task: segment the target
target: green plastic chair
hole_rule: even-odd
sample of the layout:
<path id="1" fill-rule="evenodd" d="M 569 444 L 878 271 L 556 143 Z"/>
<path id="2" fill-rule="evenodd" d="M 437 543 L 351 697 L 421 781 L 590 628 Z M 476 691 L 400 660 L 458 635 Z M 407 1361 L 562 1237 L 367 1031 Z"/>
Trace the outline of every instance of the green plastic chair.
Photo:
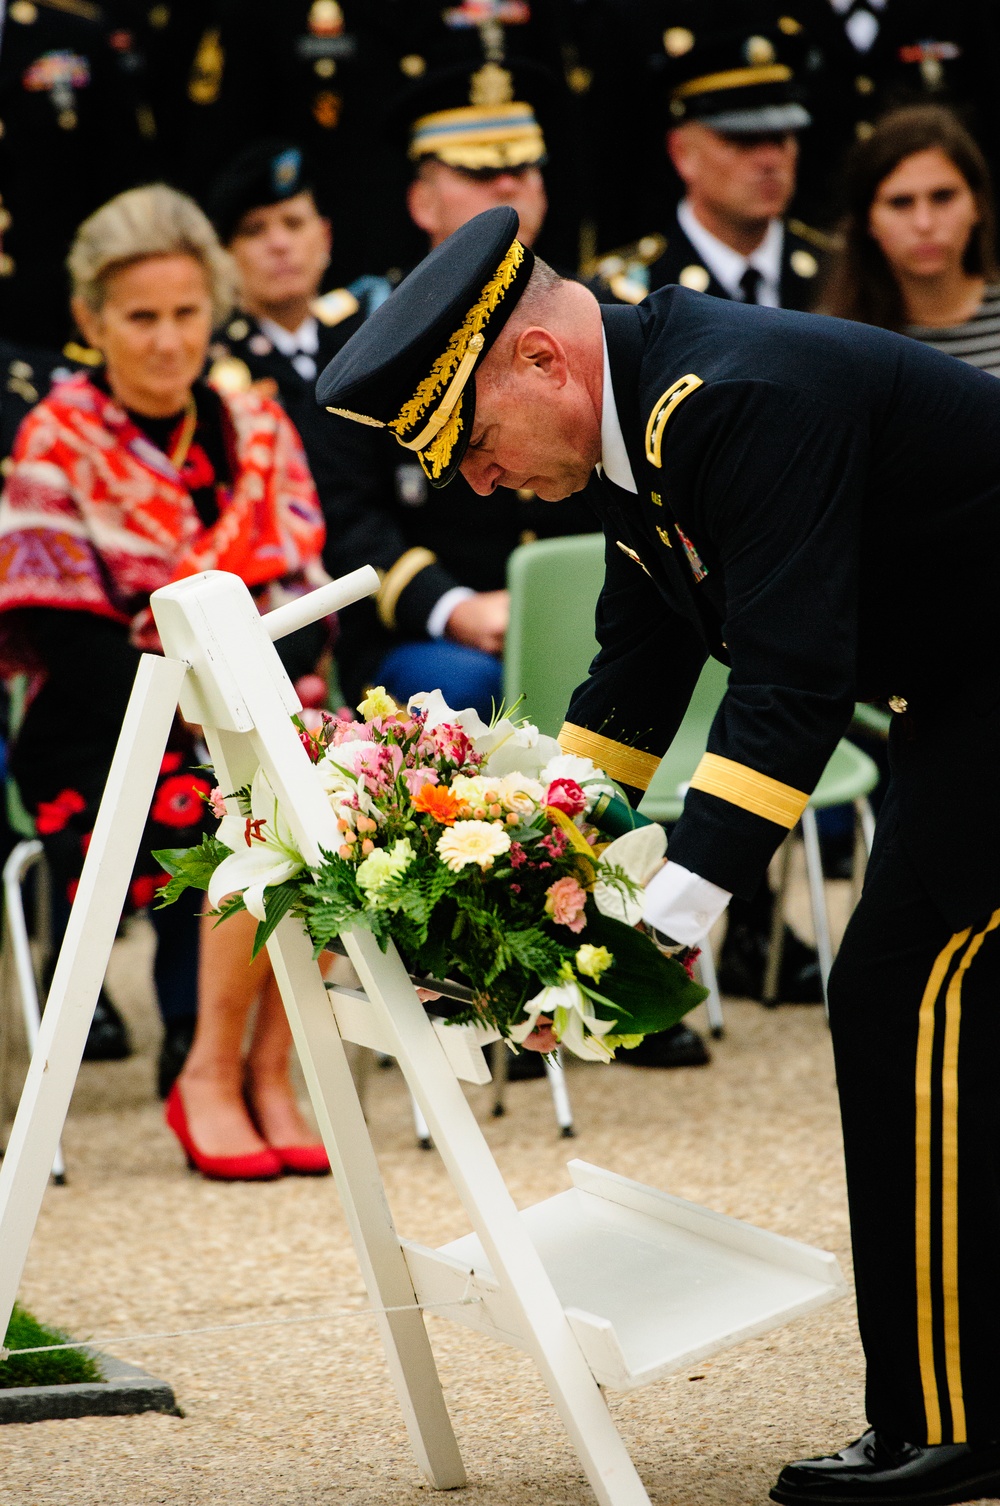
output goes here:
<path id="1" fill-rule="evenodd" d="M 524 712 L 544 732 L 557 735 L 572 692 L 584 678 L 597 647 L 594 631 L 594 608 L 604 576 L 604 537 L 597 534 L 532 543 L 515 550 L 507 564 L 512 616 L 504 656 L 504 695 L 509 705 L 522 695 Z M 880 778 L 875 762 L 851 743 L 842 739 L 814 791 L 801 823 L 819 960 L 825 994 L 833 959 L 815 811 L 839 804 L 854 804 L 859 838 L 859 857 L 870 853 L 875 823 L 868 798 Z M 641 804 L 640 811 L 656 822 L 671 823 L 680 818 L 686 788 L 706 748 L 710 728 L 728 681 L 728 669 L 711 659 L 703 670 L 682 723 Z M 764 987 L 765 1002 L 775 1002 L 784 932 L 784 909 L 791 850 L 786 842 Z M 721 1029 L 721 1014 L 710 1008 L 713 1033 Z M 710 951 L 706 948 L 706 974 L 715 974 Z M 864 868 L 856 863 L 856 883 Z"/>

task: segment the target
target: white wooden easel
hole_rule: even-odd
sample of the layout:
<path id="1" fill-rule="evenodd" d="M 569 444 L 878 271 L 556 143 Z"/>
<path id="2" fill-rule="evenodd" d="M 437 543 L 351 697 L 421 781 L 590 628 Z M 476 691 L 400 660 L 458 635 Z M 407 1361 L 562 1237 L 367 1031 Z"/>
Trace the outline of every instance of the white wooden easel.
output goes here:
<path id="1" fill-rule="evenodd" d="M 648 1497 L 608 1410 L 600 1387 L 633 1388 L 829 1301 L 845 1289 L 835 1258 L 579 1162 L 570 1163 L 574 1187 L 520 1214 L 515 1207 L 458 1081 L 490 1081 L 481 1048 L 497 1037 L 492 1029 L 450 1026 L 428 1018 L 394 948 L 383 954 L 368 931 L 347 932 L 343 940 L 365 991 L 326 988 L 301 923 L 286 916 L 267 945 L 372 1305 L 376 1317 L 417 1462 L 433 1487 L 460 1487 L 465 1477 L 419 1304 L 454 1304 L 448 1315 L 528 1352 L 535 1360 L 601 1506 L 648 1506 Z M 0 1335 L 6 1328 L 66 1114 L 175 709 L 203 727 L 221 787 L 236 790 L 262 765 L 307 863 L 339 844 L 333 813 L 289 718 L 300 707 L 271 641 L 376 589 L 375 572 L 363 569 L 261 619 L 245 586 L 236 576 L 211 571 L 157 591 L 152 604 L 166 656 L 142 657 L 0 1176 Z M 470 1235 L 439 1251 L 398 1238 L 344 1051 L 345 1039 L 395 1056 L 473 1226 Z"/>

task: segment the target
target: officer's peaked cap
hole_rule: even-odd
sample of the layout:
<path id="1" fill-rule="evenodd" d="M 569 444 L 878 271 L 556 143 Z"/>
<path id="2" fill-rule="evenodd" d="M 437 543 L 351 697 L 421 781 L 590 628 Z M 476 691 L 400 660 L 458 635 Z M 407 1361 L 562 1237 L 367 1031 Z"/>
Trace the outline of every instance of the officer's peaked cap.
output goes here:
<path id="1" fill-rule="evenodd" d="M 434 249 L 349 339 L 322 373 L 317 384 L 317 401 L 332 412 L 362 424 L 388 428 L 399 444 L 415 452 L 432 486 L 444 486 L 457 471 L 471 438 L 475 411 L 475 368 L 497 339 L 527 285 L 534 262 L 532 251 L 517 240 L 518 216 L 512 208 L 502 206 L 478 214 Z"/>

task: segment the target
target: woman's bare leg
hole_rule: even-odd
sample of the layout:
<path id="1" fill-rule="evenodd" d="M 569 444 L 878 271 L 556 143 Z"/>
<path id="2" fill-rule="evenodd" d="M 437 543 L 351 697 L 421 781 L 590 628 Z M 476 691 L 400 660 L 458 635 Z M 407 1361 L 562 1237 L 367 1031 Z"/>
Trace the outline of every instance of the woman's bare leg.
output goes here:
<path id="1" fill-rule="evenodd" d="M 244 911 L 216 926 L 216 917 L 202 916 L 200 943 L 198 1016 L 192 1047 L 178 1082 L 192 1137 L 199 1150 L 209 1156 L 238 1156 L 256 1153 L 266 1148 L 249 1115 L 243 1095 L 244 1068 L 243 1045 L 250 1010 L 269 980 L 274 983 L 265 951 L 251 963 L 250 957 L 257 921 Z"/>
<path id="2" fill-rule="evenodd" d="M 246 1080 L 247 1092 L 257 1123 L 269 1144 L 279 1147 L 319 1144 L 319 1138 L 300 1111 L 289 1073 L 292 1038 L 284 1008 L 273 972 L 269 971 L 263 987 L 251 1044 L 246 1061 Z"/>

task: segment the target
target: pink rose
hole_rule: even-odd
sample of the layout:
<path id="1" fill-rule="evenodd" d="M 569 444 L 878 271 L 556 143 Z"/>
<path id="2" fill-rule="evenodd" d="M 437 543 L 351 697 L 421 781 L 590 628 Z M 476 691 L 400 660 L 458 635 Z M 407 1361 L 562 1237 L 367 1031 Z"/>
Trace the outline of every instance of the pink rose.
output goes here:
<path id="1" fill-rule="evenodd" d="M 569 778 L 561 777 L 552 781 L 546 793 L 543 803 L 562 812 L 571 819 L 585 810 L 587 801 L 584 791 L 576 781 Z"/>
<path id="2" fill-rule="evenodd" d="M 403 778 L 412 799 L 425 785 L 435 785 L 439 783 L 439 776 L 436 770 L 423 768 L 404 769 Z"/>
<path id="3" fill-rule="evenodd" d="M 545 910 L 556 924 L 564 925 L 574 933 L 581 932 L 586 923 L 584 912 L 586 901 L 586 893 L 576 879 L 569 875 L 554 882 L 546 892 Z"/>
<path id="4" fill-rule="evenodd" d="M 209 804 L 213 816 L 220 820 L 224 818 L 227 813 L 223 793 L 220 787 L 216 786 L 211 792 L 209 798 Z"/>

